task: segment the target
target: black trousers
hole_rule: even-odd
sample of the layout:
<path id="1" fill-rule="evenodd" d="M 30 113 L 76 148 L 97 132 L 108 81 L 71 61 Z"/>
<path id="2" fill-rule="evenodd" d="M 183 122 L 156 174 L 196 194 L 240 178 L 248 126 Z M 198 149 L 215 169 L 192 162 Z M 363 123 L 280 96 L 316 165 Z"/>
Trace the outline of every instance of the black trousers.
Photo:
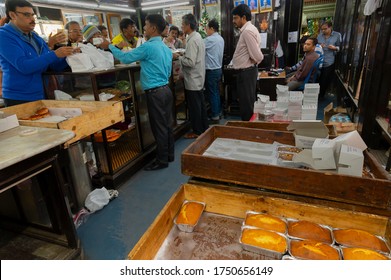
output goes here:
<path id="1" fill-rule="evenodd" d="M 187 90 L 185 89 L 189 114 L 189 118 L 192 126 L 193 133 L 199 135 L 208 129 L 209 126 L 207 116 L 206 105 L 203 90 L 197 91 Z"/>
<path id="2" fill-rule="evenodd" d="M 22 104 L 30 102 L 32 102 L 32 101 L 16 100 L 6 98 L 2 99 L 4 100 L 4 103 L 6 107 Z"/>
<path id="3" fill-rule="evenodd" d="M 321 69 L 321 73 L 319 81 L 320 87 L 320 91 L 319 96 L 323 98 L 325 95 L 328 88 L 335 83 L 335 64 L 334 64 L 327 67 L 325 67 Z"/>
<path id="4" fill-rule="evenodd" d="M 256 66 L 242 70 L 238 70 L 237 74 L 236 83 L 236 87 L 238 95 L 241 119 L 244 121 L 249 121 L 253 114 L 254 108 L 254 103 L 256 100 L 256 87 L 258 74 L 258 70 Z"/>
<path id="5" fill-rule="evenodd" d="M 151 129 L 157 144 L 156 154 L 156 158 L 159 162 L 164 163 L 174 160 L 174 146 L 173 123 L 173 94 L 168 86 L 164 86 L 159 88 L 148 91 L 146 91 L 147 100 L 147 104 Z"/>

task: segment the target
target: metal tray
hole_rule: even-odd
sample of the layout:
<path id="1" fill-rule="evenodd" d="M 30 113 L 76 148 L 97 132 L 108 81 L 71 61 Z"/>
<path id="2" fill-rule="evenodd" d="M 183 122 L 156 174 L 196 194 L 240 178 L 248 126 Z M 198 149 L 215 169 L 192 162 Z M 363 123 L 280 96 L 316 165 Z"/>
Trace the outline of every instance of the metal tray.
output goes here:
<path id="1" fill-rule="evenodd" d="M 327 229 L 329 231 L 331 239 L 331 243 L 324 242 L 319 240 L 311 239 L 313 240 L 332 245 L 335 244 L 335 241 L 333 233 L 333 228 L 327 225 L 319 224 L 320 223 L 315 223 L 316 224 L 323 228 Z M 291 218 L 287 218 L 287 237 L 293 239 L 300 240 L 309 239 L 307 238 L 302 238 L 297 236 L 293 236 L 289 234 L 289 223 L 292 222 L 297 222 L 302 220 L 293 219 Z M 315 222 L 311 222 L 313 223 Z"/>
<path id="2" fill-rule="evenodd" d="M 359 248 L 362 249 L 370 250 L 372 251 L 380 254 L 384 256 L 390 260 L 391 260 L 391 255 L 384 252 L 377 251 L 372 249 L 363 248 Z M 340 244 L 340 250 L 342 258 L 345 259 L 344 257 L 344 253 L 343 249 L 348 248 L 357 248 L 355 247 L 341 246 Z"/>
<path id="3" fill-rule="evenodd" d="M 182 205 L 179 211 L 174 220 L 174 224 L 178 227 L 179 230 L 190 233 L 194 231 L 194 229 L 197 225 L 201 217 L 206 205 L 204 202 L 195 201 L 185 200 Z M 203 205 L 203 208 L 199 217 L 197 221 L 194 225 L 182 224 L 177 223 L 177 218 L 180 212 L 180 211 L 185 204 L 189 203 L 191 202 L 201 204 Z"/>
<path id="4" fill-rule="evenodd" d="M 246 215 L 243 221 L 243 226 L 247 226 L 256 227 L 254 226 L 248 225 L 246 224 L 246 220 L 248 215 L 258 214 L 265 215 L 269 215 L 282 220 L 285 224 L 285 232 L 281 233 L 285 235 L 287 234 L 287 220 L 284 218 L 279 216 L 273 215 L 266 213 L 259 212 L 248 210 L 250 211 L 246 211 Z M 274 231 L 269 229 L 260 228 L 261 229 L 272 231 Z M 258 228 L 257 226 L 256 228 Z M 276 230 L 275 232 L 277 232 Z"/>
<path id="5" fill-rule="evenodd" d="M 293 255 L 291 251 L 291 248 L 290 243 L 293 241 L 304 241 L 307 239 L 289 239 L 289 250 L 288 252 L 291 257 L 298 260 L 308 260 L 310 259 L 301 258 Z M 329 244 L 322 242 L 318 242 L 320 243 L 322 243 L 331 247 L 337 251 L 339 256 L 339 259 L 342 260 L 342 256 L 341 251 L 339 246 Z M 317 242 L 319 241 L 312 240 L 310 241 L 314 241 Z"/>
<path id="6" fill-rule="evenodd" d="M 254 227 L 248 226 L 242 226 L 239 241 L 243 249 L 251 252 L 256 253 L 271 259 L 276 259 L 281 260 L 284 254 L 285 256 L 286 252 L 288 252 L 289 248 L 289 244 L 288 239 L 285 235 L 278 232 L 270 231 L 271 232 L 275 233 L 285 238 L 287 246 L 286 245 L 286 250 L 282 253 L 271 250 L 266 249 L 259 247 L 247 244 L 246 244 L 241 241 L 242 239 L 243 230 L 246 229 L 256 229 L 266 231 L 268 231 Z"/>

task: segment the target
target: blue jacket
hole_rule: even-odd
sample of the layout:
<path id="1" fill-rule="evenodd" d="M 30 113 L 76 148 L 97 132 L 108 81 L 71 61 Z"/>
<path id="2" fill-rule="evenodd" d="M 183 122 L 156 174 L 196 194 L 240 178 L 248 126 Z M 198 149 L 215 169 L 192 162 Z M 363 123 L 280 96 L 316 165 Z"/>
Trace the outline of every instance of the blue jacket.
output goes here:
<path id="1" fill-rule="evenodd" d="M 0 63 L 3 73 L 2 89 L 4 98 L 15 100 L 30 101 L 40 100 L 45 98 L 42 77 L 42 73 L 46 71 L 50 68 L 54 70 L 60 71 L 68 66 L 64 58 L 58 58 L 53 51 L 50 50 L 44 40 L 38 36 L 35 32 L 31 33 L 40 50 L 38 54 L 32 44 L 20 34 L 9 24 L 0 28 Z"/>

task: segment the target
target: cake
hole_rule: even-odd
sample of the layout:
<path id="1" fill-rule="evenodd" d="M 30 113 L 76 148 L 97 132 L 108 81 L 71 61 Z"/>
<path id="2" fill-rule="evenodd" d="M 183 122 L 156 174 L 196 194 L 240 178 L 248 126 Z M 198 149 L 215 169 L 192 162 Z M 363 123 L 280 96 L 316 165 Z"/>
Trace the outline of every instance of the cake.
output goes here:
<path id="1" fill-rule="evenodd" d="M 264 249 L 274 251 L 282 254 L 286 252 L 287 248 L 287 238 L 282 235 L 278 233 L 261 229 L 256 229 L 244 228 L 242 232 L 241 241 L 244 244 L 250 245 Z"/>
<path id="2" fill-rule="evenodd" d="M 359 248 L 344 248 L 342 249 L 343 257 L 345 260 L 389 260 L 389 258 L 375 251 L 369 249 Z"/>
<path id="3" fill-rule="evenodd" d="M 245 220 L 245 225 L 257 227 L 262 229 L 275 231 L 286 234 L 286 223 L 281 219 L 277 217 L 270 215 L 266 214 L 254 213 L 248 213 Z"/>
<path id="4" fill-rule="evenodd" d="M 389 250 L 385 242 L 376 236 L 368 232 L 362 230 L 354 229 L 342 229 L 338 230 L 334 230 L 333 232 L 335 240 L 338 244 L 349 247 L 355 247 L 371 249 L 376 251 L 380 251 L 384 252 L 389 253 Z"/>
<path id="5" fill-rule="evenodd" d="M 203 211 L 204 207 L 204 205 L 200 203 L 196 202 L 188 202 L 184 204 L 183 204 L 177 217 L 176 222 L 178 224 L 184 224 L 194 226 L 198 221 Z"/>
<path id="6" fill-rule="evenodd" d="M 291 240 L 290 245 L 290 252 L 292 256 L 299 259 L 312 260 L 339 260 L 340 258 L 339 251 L 335 248 L 328 244 L 312 240 Z"/>
<path id="7" fill-rule="evenodd" d="M 315 223 L 307 221 L 297 221 L 293 222 L 288 222 L 288 235 L 292 237 L 303 239 L 306 239 L 318 241 L 330 244 L 333 242 L 330 230 Z"/>

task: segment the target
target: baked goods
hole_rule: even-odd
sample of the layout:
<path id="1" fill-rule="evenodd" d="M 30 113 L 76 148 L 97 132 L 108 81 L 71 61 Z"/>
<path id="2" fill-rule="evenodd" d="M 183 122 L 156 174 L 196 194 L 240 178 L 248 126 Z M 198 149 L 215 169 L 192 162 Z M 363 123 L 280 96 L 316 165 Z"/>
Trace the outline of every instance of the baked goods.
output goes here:
<path id="1" fill-rule="evenodd" d="M 264 249 L 273 251 L 281 253 L 285 253 L 287 249 L 288 244 L 287 243 L 287 239 L 282 235 L 278 233 L 261 229 L 256 229 L 244 228 L 242 232 L 241 241 L 244 244 L 255 246 Z"/>
<path id="2" fill-rule="evenodd" d="M 376 236 L 368 232 L 362 230 L 354 229 L 341 229 L 335 230 L 333 232 L 335 240 L 338 244 L 349 247 L 355 247 L 371 249 L 376 251 L 380 251 L 384 252 L 389 253 L 389 250 L 385 242 Z"/>
<path id="3" fill-rule="evenodd" d="M 292 237 L 303 239 L 308 239 L 322 242 L 330 244 L 333 242 L 330 230 L 315 223 L 307 221 L 289 221 L 288 224 L 288 235 Z"/>
<path id="4" fill-rule="evenodd" d="M 386 256 L 379 253 L 375 251 L 369 249 L 359 248 L 342 248 L 343 258 L 346 260 L 390 260 Z"/>
<path id="5" fill-rule="evenodd" d="M 252 226 L 263 229 L 268 230 L 276 231 L 282 233 L 286 233 L 286 223 L 281 219 L 277 217 L 268 214 L 254 213 L 248 213 L 246 216 L 245 221 L 245 225 Z"/>
<path id="6" fill-rule="evenodd" d="M 292 161 L 294 154 L 292 153 L 285 153 L 279 152 L 279 153 L 278 157 L 283 160 L 290 161 Z"/>
<path id="7" fill-rule="evenodd" d="M 200 203 L 196 202 L 188 202 L 184 204 L 183 204 L 177 217 L 176 222 L 178 224 L 184 224 L 194 226 L 198 221 L 203 211 L 204 207 L 204 205 Z"/>
<path id="8" fill-rule="evenodd" d="M 32 121 L 44 118 L 50 116 L 50 114 L 48 108 L 44 107 L 39 109 L 35 112 L 36 113 L 27 117 L 21 118 L 19 119 L 23 120 L 30 120 Z"/>
<path id="9" fill-rule="evenodd" d="M 121 134 L 115 131 L 111 130 L 106 130 L 106 136 L 107 142 L 112 142 L 118 139 L 121 135 Z M 103 142 L 103 137 L 102 132 L 98 132 L 94 134 L 94 140 L 97 142 Z"/>
<path id="10" fill-rule="evenodd" d="M 285 152 L 294 153 L 298 153 L 302 151 L 303 150 L 299 148 L 294 146 L 281 146 L 277 148 L 278 152 Z"/>
<path id="11" fill-rule="evenodd" d="M 36 111 L 36 114 L 39 115 L 44 115 L 48 113 L 49 113 L 49 112 L 48 108 L 44 107 L 45 108 L 42 108 Z"/>
<path id="12" fill-rule="evenodd" d="M 338 250 L 330 245 L 321 242 L 310 240 L 291 240 L 290 245 L 290 252 L 292 256 L 299 259 L 312 260 L 339 260 L 340 256 Z"/>

